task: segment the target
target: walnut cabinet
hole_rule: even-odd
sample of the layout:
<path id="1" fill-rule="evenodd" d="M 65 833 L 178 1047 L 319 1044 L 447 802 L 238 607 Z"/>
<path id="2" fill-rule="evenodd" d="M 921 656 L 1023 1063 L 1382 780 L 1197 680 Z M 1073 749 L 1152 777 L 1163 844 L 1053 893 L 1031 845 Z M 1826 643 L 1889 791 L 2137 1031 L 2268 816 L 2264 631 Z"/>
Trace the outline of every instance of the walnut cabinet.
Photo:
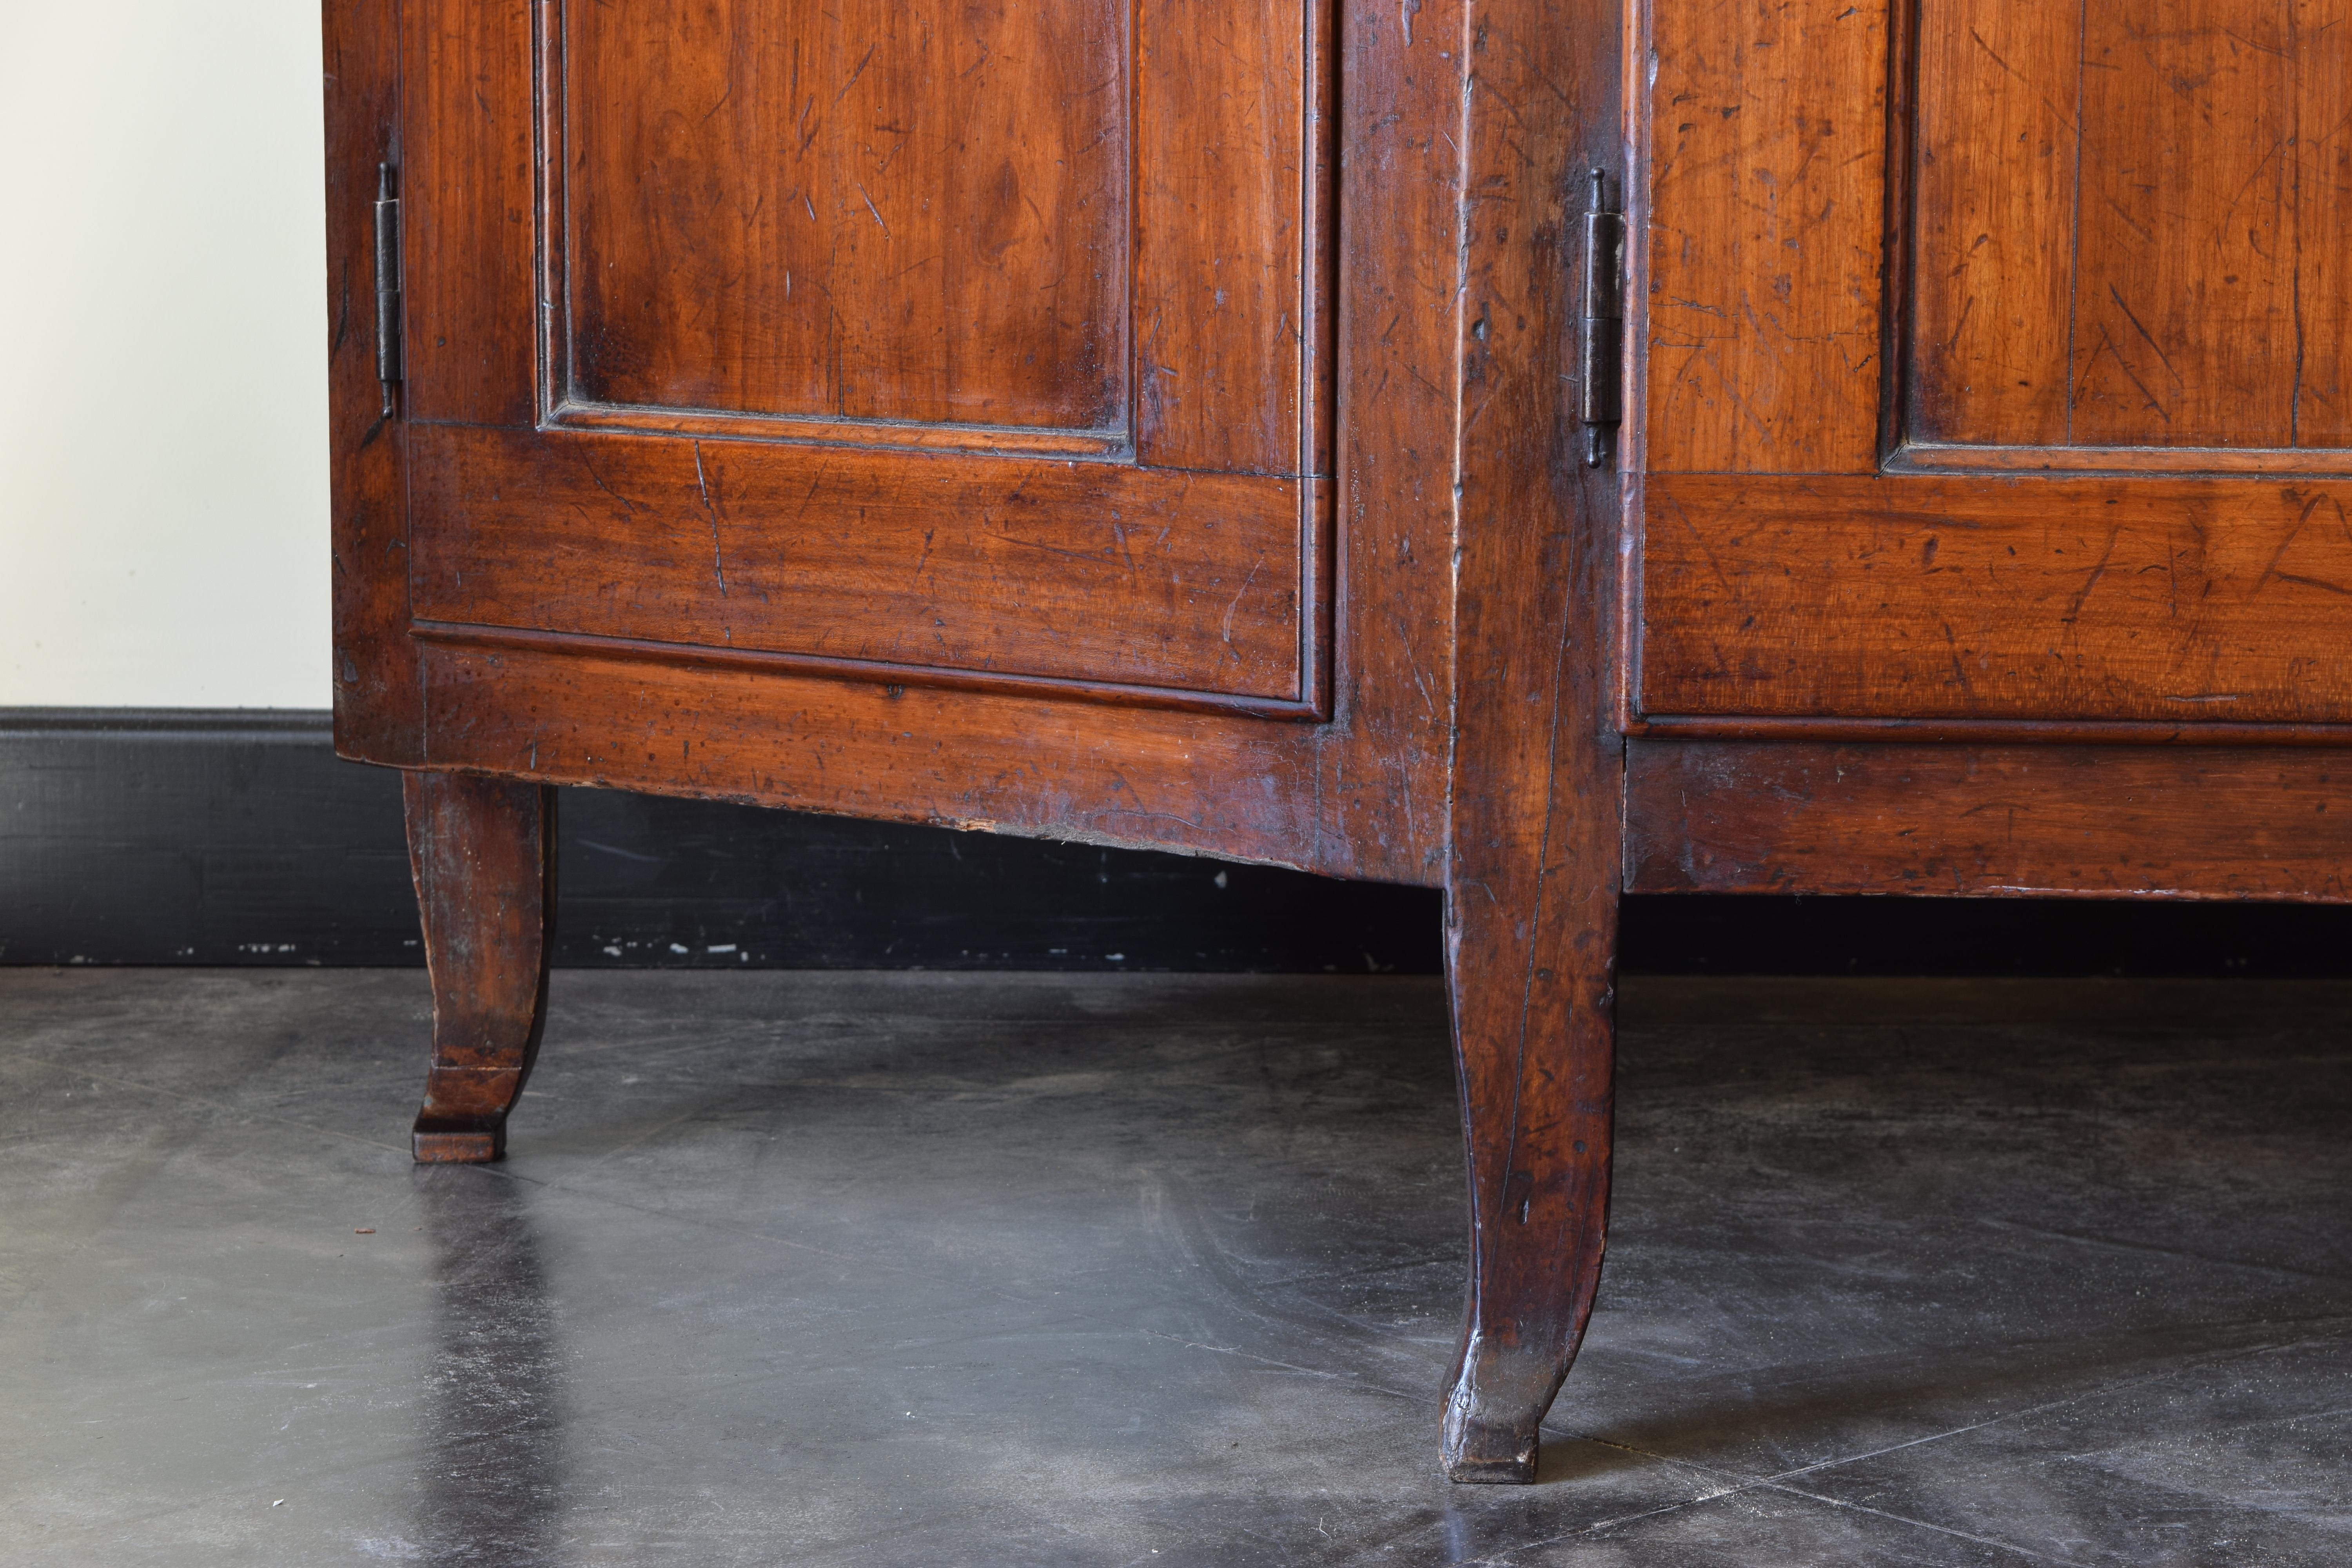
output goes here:
<path id="1" fill-rule="evenodd" d="M 495 1159 L 544 1013 L 552 784 L 625 788 L 1199 853 L 1443 888 L 1472 1226 L 1464 1347 L 1443 1405 L 1444 1462 L 1458 1480 L 1526 1480 L 1599 1281 L 1609 1189 L 1615 910 L 1624 890 L 2343 900 L 2352 661 L 2352 0 L 326 0 L 337 740 L 343 754 L 403 769 L 436 1005 L 419 1160 Z"/>

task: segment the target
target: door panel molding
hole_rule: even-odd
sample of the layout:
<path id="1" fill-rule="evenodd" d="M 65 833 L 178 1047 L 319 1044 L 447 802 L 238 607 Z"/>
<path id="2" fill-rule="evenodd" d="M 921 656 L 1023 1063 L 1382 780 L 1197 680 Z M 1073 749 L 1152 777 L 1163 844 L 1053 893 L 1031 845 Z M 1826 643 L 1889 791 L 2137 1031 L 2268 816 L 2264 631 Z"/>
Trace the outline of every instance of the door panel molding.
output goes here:
<path id="1" fill-rule="evenodd" d="M 411 605 L 417 619 L 740 653 L 788 655 L 882 668 L 884 680 L 922 679 L 926 668 L 997 678 L 1042 678 L 1111 689 L 1161 688 L 1301 708 L 1302 602 L 1317 595 L 1309 542 L 1330 526 L 1328 485 L 1007 457 L 828 450 L 813 466 L 808 449 L 736 441 L 649 441 L 635 437 L 430 426 L 411 432 L 417 515 L 411 534 Z"/>
<path id="2" fill-rule="evenodd" d="M 669 218 L 649 199 L 623 205 L 583 171 L 610 135 L 582 125 L 573 100 L 610 116 L 629 109 L 656 121 L 629 142 L 642 157 L 660 152 L 667 116 L 646 81 L 610 85 L 603 104 L 574 77 L 573 16 L 603 13 L 548 0 L 535 38 L 541 268 L 547 310 L 540 373 L 543 425 L 663 433 L 1097 458 L 1219 472 L 1327 476 L 1336 363 L 1328 326 L 1337 307 L 1329 117 L 1338 70 L 1326 0 L 1253 0 L 1244 15 L 1213 0 L 1136 0 L 1117 39 L 1094 40 L 1115 79 L 1055 98 L 1096 101 L 1095 121 L 1040 150 L 1024 127 L 997 127 L 1018 149 L 969 193 L 965 165 L 986 168 L 989 150 L 964 142 L 900 196 L 939 244 L 895 266 L 910 236 L 894 232 L 863 174 L 884 179 L 908 140 L 954 138 L 962 129 L 892 127 L 877 150 L 840 128 L 845 95 L 930 69 L 942 36 L 877 5 L 868 21 L 891 35 L 858 52 L 838 89 L 795 50 L 788 69 L 811 101 L 778 158 L 833 151 L 772 174 L 791 190 L 710 194 L 756 199 L 729 231 L 769 222 L 730 261 L 758 276 L 732 276 L 694 258 L 698 209 Z M 730 352 L 718 328 L 694 355 L 596 328 L 626 315 L 596 282 L 605 248 L 582 226 L 674 241 L 670 278 L 640 278 L 641 310 L 746 317 Z M 614 380 L 601 361 L 641 359 L 649 349 L 701 382 L 749 357 L 813 384 L 758 391 L 751 407 L 685 390 L 677 396 L 596 395 L 583 377 Z M 990 247 L 1034 250 L 1056 290 L 1080 277 L 1093 288 L 1044 352 L 1026 336 L 1066 312 L 1040 313 L 1032 296 L 1040 283 L 971 265 L 942 289 L 966 250 Z M 1076 384 L 1096 385 L 1090 406 L 1055 419 L 985 417 L 990 363 L 1035 384 L 1013 403 L 1034 413 Z M 730 143 L 681 153 L 663 165 L 680 183 L 707 169 L 768 173 Z M 854 253 L 792 256 L 801 216 L 852 244 Z M 831 313 L 823 353 L 776 353 L 771 338 L 805 338 L 819 310 Z M 904 290 L 843 310 L 831 286 L 872 291 L 880 274 Z M 1094 8 L 1072 4 L 1013 12 L 1041 29 Z M 723 115 L 744 81 L 728 80 L 708 115 Z M 982 50 L 968 69 L 1043 68 L 1003 65 Z M 618 380 L 641 394 L 652 389 L 625 363 Z M 982 116 L 1002 112 L 982 92 L 965 107 Z M 926 331 L 893 330 L 905 313 Z M 1068 171 L 1083 153 L 1102 166 Z"/>
<path id="3" fill-rule="evenodd" d="M 921 309 L 979 345 L 978 382 L 939 378 L 927 329 L 882 334 L 871 368 L 887 406 L 743 399 L 721 407 L 612 405 L 573 395 L 576 325 L 580 221 L 577 5 L 499 6 L 411 0 L 407 26 L 409 299 L 413 615 L 433 635 L 572 637 L 655 650 L 761 655 L 897 683 L 1051 687 L 1091 700 L 1189 706 L 1286 720 L 1330 714 L 1336 404 L 1338 43 L 1329 0 L 1256 0 L 1244 16 L 1198 0 L 1033 7 L 1005 27 L 1124 29 L 1092 128 L 1111 132 L 1118 178 L 1060 192 L 992 186 L 941 234 L 971 246 L 982 218 L 1024 230 L 1098 198 L 1117 213 L 1035 240 L 1041 256 L 1095 245 L 1116 322 L 1100 326 L 1099 398 L 1029 363 L 1064 324 L 1033 300 L 930 292 Z M 779 311 L 784 277 L 730 283 L 727 265 L 760 269 L 748 217 L 677 200 L 700 177 L 721 197 L 771 178 L 749 139 L 760 105 L 726 107 L 737 74 L 788 62 L 772 46 L 750 63 L 698 33 L 709 18 L 658 7 L 597 15 L 633 45 L 677 44 L 671 67 L 614 52 L 604 85 L 630 146 L 668 150 L 641 188 L 620 192 L 609 147 L 601 200 L 629 198 L 616 232 L 646 247 L 637 290 L 657 325 L 624 346 L 656 367 L 640 381 L 737 377 L 727 331 L 680 322 L 700 307 Z M 919 38 L 913 12 L 876 10 L 902 58 L 848 54 L 816 98 L 929 68 L 914 54 L 970 45 L 970 19 Z M 955 401 L 999 373 L 1049 424 L 989 424 Z M 859 184 L 864 163 L 828 170 L 837 205 L 891 194 Z M 888 284 L 875 256 L 842 260 L 843 287 Z M 962 202 L 948 173 L 925 173 L 913 201 Z M 886 213 L 860 205 L 845 231 L 882 245 Z M 992 101 L 1063 104 L 1021 76 Z M 751 117 L 722 133 L 685 125 L 728 113 Z M 961 169 L 932 127 L 932 172 Z M 1068 63 L 995 63 L 1049 77 Z M 804 191 L 803 217 L 835 216 Z"/>
<path id="4" fill-rule="evenodd" d="M 2336 363 L 2352 342 L 2339 215 L 2352 203 L 2352 123 L 2335 112 L 2283 139 L 2273 121 L 2344 95 L 2332 35 L 2244 0 L 2201 0 L 2162 27 L 2130 26 L 2117 0 L 2036 7 L 1993 0 L 1744 0 L 1734 16 L 1653 6 L 1646 26 L 1657 78 L 1632 126 L 1641 182 L 1635 308 L 1647 428 L 1634 438 L 1625 724 L 1923 721 L 2306 729 L 2351 721 L 2352 574 L 2352 450 L 2336 431 Z"/>

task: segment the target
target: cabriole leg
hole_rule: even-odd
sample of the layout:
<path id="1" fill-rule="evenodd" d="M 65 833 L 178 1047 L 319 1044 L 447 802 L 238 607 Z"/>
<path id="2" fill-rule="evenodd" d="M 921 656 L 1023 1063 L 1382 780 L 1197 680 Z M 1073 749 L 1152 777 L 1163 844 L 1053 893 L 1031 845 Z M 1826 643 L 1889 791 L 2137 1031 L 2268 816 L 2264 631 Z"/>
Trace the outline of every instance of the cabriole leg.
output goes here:
<path id="1" fill-rule="evenodd" d="M 1498 908 L 1486 888 L 1448 890 L 1448 974 L 1469 1170 L 1472 1216 L 1468 1296 L 1463 1344 L 1452 1379 L 1444 1420 L 1444 1464 L 1456 1482 L 1532 1482 L 1536 1474 L 1539 1426 L 1574 1358 L 1593 1303 L 1605 1244 L 1613 1098 L 1613 978 L 1617 900 L 1613 884 L 1575 898 L 1560 878 L 1547 888 L 1557 909 Z"/>
<path id="2" fill-rule="evenodd" d="M 499 1159 L 504 1152 L 506 1121 L 537 1054 L 544 1016 L 553 895 L 553 791 L 544 786 L 467 773 L 411 771 L 404 774 L 406 827 L 434 1005 L 432 1054 L 425 1100 L 415 1122 L 412 1145 L 418 1163 L 477 1163 Z"/>

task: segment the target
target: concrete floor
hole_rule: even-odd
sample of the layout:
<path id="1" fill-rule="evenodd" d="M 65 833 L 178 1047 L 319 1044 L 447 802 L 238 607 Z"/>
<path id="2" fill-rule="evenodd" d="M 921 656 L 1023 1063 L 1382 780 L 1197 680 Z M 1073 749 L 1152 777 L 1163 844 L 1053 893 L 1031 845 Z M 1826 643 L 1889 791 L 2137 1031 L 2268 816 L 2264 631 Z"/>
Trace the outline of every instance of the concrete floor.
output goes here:
<path id="1" fill-rule="evenodd" d="M 575 973 L 558 974 L 545 1053 L 502 1167 L 414 1169 L 405 1153 L 428 1002 L 412 972 L 0 971 L 0 1561 L 11 1564 L 2345 1564 L 2352 1549 L 2352 988 L 2338 984 L 1636 980 L 1626 986 L 1615 1234 L 1591 1336 L 1549 1426 L 1541 1485 L 1454 1489 L 1435 1471 L 1436 1396 L 1457 1323 L 1463 1193 L 1440 994 L 1425 980 Z"/>

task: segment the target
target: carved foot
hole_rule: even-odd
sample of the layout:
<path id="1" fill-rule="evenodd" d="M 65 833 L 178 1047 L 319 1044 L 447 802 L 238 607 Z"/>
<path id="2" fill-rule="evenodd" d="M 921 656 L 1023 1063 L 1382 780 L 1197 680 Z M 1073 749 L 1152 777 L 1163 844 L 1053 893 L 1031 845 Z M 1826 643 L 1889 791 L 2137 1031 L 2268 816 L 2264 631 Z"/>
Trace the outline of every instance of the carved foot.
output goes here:
<path id="1" fill-rule="evenodd" d="M 1486 1343 L 1466 1348 L 1447 1396 L 1441 1458 L 1449 1479 L 1460 1483 L 1529 1484 L 1536 1479 L 1541 1423 L 1565 1371 L 1565 1359 L 1555 1355 L 1515 1356 Z"/>
<path id="2" fill-rule="evenodd" d="M 542 786 L 470 774 L 412 772 L 404 775 L 407 828 L 434 1002 L 433 1047 L 425 1101 L 413 1128 L 413 1151 L 418 1163 L 480 1163 L 499 1159 L 505 1152 L 506 1121 L 535 1059 L 543 1024 L 553 888 L 553 795 Z"/>
<path id="3" fill-rule="evenodd" d="M 1575 1356 L 1594 1300 L 1605 1243 L 1612 1113 L 1615 887 L 1604 882 L 1583 900 L 1556 899 L 1578 926 L 1547 931 L 1539 919 L 1515 919 L 1483 896 L 1469 911 L 1449 903 L 1449 968 L 1472 1198 L 1470 1276 L 1463 1346 L 1446 1400 L 1442 1455 L 1445 1472 L 1455 1482 L 1528 1484 L 1536 1479 L 1541 1423 Z M 1531 929 L 1539 946 L 1531 964 L 1525 942 Z"/>
<path id="4" fill-rule="evenodd" d="M 456 1117 L 420 1110 L 412 1128 L 413 1156 L 417 1163 L 486 1163 L 503 1158 L 506 1142 L 506 1116 L 503 1112 L 488 1117 Z"/>

